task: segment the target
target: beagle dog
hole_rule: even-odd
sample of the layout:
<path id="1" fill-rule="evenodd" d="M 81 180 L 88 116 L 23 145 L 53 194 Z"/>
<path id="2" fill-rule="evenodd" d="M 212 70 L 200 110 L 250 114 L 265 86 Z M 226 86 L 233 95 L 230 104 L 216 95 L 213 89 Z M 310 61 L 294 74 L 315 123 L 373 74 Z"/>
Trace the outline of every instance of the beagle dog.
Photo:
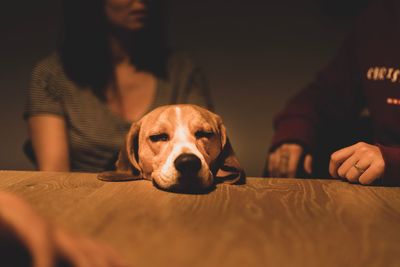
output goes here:
<path id="1" fill-rule="evenodd" d="M 244 183 L 245 175 L 234 153 L 226 133 L 226 129 L 219 116 L 203 108 L 193 105 L 183 104 L 164 106 L 157 108 L 146 115 L 139 121 L 132 125 L 126 137 L 125 146 L 120 151 L 116 165 L 116 172 L 107 172 L 99 174 L 98 178 L 107 181 L 121 181 L 142 179 L 151 180 L 156 187 L 164 190 L 185 192 L 206 190 L 212 188 L 216 183 L 225 182 L 233 184 Z"/>

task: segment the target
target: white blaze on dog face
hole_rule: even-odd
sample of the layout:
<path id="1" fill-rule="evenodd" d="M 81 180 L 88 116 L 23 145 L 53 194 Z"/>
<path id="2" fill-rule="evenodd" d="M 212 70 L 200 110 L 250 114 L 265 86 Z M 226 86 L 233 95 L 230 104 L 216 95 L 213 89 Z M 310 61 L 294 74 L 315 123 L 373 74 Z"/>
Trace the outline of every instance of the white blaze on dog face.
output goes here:
<path id="1" fill-rule="evenodd" d="M 177 106 L 161 108 L 150 114 L 143 120 L 139 140 L 139 163 L 142 169 L 144 178 L 152 180 L 161 188 L 167 189 L 182 185 L 190 178 L 199 188 L 205 188 L 213 185 L 213 176 L 209 167 L 217 158 L 221 151 L 222 147 L 218 124 L 215 118 L 215 115 L 205 110 L 188 105 L 179 105 Z M 183 177 L 181 172 L 177 170 L 175 163 L 176 159 L 182 154 L 188 154 L 193 155 L 199 159 L 202 164 L 197 173 L 190 175 L 196 177 Z"/>

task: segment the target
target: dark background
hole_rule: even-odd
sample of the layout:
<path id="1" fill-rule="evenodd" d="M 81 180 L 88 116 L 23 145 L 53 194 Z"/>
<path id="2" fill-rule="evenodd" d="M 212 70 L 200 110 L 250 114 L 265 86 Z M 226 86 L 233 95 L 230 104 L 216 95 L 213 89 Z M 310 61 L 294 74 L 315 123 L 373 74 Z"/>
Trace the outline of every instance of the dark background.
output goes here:
<path id="1" fill-rule="evenodd" d="M 272 134 L 272 117 L 284 104 L 288 97 L 309 83 L 317 71 L 327 63 L 343 40 L 349 30 L 356 16 L 368 0 L 271 0 L 233 0 L 227 1 L 205 0 L 200 1 L 188 0 L 169 0 L 168 9 L 170 41 L 175 47 L 189 51 L 203 68 L 209 80 L 217 111 L 224 119 L 230 138 L 242 164 L 250 176 L 260 176 Z M 0 64 L 0 169 L 32 169 L 33 167 L 22 152 L 22 145 L 27 136 L 26 125 L 22 118 L 26 91 L 29 85 L 31 69 L 36 62 L 55 48 L 60 17 L 60 0 L 40 0 L 38 1 L 16 1 L 2 4 L 1 13 Z"/>

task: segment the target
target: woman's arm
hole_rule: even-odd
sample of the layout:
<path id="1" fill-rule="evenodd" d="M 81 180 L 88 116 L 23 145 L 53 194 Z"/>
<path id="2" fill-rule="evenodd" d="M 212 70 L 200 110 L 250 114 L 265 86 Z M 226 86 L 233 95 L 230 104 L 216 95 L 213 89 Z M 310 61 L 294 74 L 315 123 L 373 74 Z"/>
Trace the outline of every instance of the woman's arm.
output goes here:
<path id="1" fill-rule="evenodd" d="M 38 170 L 43 171 L 69 171 L 70 167 L 68 145 L 68 140 L 66 132 L 66 124 L 64 119 L 60 116 L 48 114 L 44 114 L 42 115 L 37 115 L 29 117 L 28 122 L 29 132 L 36 158 Z"/>
<path id="2" fill-rule="evenodd" d="M 63 87 L 59 85 L 58 80 L 63 74 L 59 72 L 60 64 L 56 55 L 51 55 L 38 63 L 34 68 L 32 74 L 31 81 L 27 96 L 27 100 L 24 112 L 24 118 L 28 124 L 30 139 L 35 156 L 35 164 L 39 170 L 48 171 L 69 171 L 68 139 L 67 136 L 63 100 L 64 94 Z"/>

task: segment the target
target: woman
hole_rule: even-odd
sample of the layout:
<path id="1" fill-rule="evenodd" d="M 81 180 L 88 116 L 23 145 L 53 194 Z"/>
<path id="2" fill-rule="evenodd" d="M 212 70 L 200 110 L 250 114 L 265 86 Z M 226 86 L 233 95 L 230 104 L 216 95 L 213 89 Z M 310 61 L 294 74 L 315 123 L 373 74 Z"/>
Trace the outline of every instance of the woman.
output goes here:
<path id="1" fill-rule="evenodd" d="M 115 157 L 132 122 L 137 120 L 148 111 L 157 106 L 176 103 L 192 103 L 212 108 L 211 102 L 203 77 L 196 66 L 183 55 L 171 53 L 166 44 L 164 5 L 164 1 L 116 0 L 65 0 L 64 5 L 64 28 L 61 45 L 56 53 L 48 57 L 38 64 L 34 70 L 28 101 L 24 116 L 28 121 L 32 145 L 38 169 L 45 171 L 101 171 L 112 168 Z"/>

